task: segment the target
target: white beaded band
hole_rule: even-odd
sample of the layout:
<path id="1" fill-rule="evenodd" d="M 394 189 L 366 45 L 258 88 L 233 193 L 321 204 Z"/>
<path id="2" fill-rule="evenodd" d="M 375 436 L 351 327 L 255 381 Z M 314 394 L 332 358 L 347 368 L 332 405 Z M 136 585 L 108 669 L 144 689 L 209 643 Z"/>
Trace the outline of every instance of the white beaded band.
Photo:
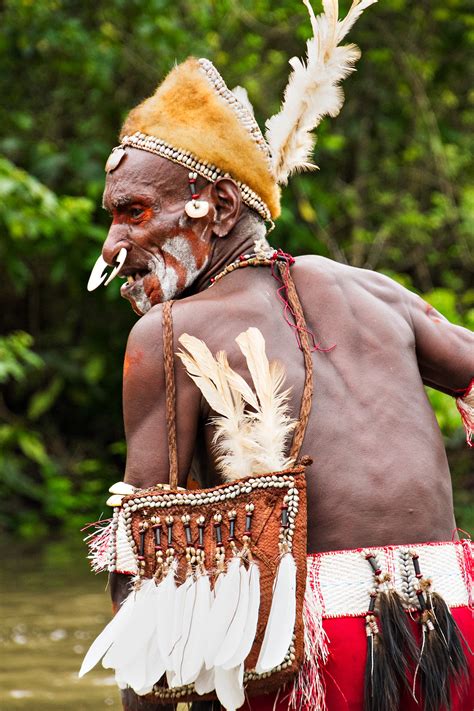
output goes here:
<path id="1" fill-rule="evenodd" d="M 199 63 L 207 78 L 222 99 L 232 108 L 240 122 L 248 132 L 259 148 L 265 155 L 269 167 L 271 170 L 271 155 L 269 147 L 253 115 L 239 100 L 231 90 L 229 90 L 222 77 L 211 61 L 205 58 L 200 58 Z"/>
<path id="2" fill-rule="evenodd" d="M 121 142 L 121 146 L 129 146 L 154 153 L 196 172 L 211 182 L 224 177 L 231 177 L 209 162 L 199 159 L 190 152 L 176 148 L 158 138 L 137 131 L 132 135 L 125 135 Z M 271 221 L 271 213 L 265 202 L 247 185 L 241 181 L 235 180 L 241 192 L 243 202 L 249 207 L 255 210 L 266 221 Z"/>

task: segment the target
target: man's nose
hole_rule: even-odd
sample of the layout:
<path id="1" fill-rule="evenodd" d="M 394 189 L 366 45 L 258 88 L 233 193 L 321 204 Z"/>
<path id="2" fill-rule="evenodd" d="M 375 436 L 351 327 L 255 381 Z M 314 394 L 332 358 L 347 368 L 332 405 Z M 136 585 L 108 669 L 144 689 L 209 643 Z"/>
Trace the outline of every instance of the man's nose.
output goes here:
<path id="1" fill-rule="evenodd" d="M 115 265 L 117 256 L 122 248 L 125 248 L 129 252 L 131 248 L 131 245 L 129 241 L 126 237 L 125 230 L 119 225 L 112 225 L 109 230 L 109 232 L 102 248 L 102 256 L 106 263 L 111 266 Z"/>

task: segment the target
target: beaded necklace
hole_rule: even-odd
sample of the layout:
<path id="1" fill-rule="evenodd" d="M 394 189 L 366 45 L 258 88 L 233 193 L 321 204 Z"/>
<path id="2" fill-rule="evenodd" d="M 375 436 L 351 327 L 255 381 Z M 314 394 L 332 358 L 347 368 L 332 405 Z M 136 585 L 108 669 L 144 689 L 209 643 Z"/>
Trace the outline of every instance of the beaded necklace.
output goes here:
<path id="1" fill-rule="evenodd" d="M 226 275 L 238 269 L 250 266 L 256 267 L 261 266 L 272 266 L 277 262 L 285 263 L 290 266 L 294 264 L 295 258 L 279 249 L 272 252 L 262 253 L 256 253 L 242 254 L 233 262 L 229 264 L 220 272 L 216 276 L 211 278 L 208 285 L 209 288 Z"/>

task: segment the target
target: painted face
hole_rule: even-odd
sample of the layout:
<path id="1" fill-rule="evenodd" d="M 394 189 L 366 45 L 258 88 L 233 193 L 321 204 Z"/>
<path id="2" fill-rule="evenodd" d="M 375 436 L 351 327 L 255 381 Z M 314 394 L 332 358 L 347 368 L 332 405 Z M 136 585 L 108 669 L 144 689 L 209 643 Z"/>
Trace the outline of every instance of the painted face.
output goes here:
<path id="1" fill-rule="evenodd" d="M 190 198 L 188 171 L 183 167 L 153 154 L 136 149 L 130 148 L 116 169 L 107 175 L 103 204 L 112 216 L 112 223 L 102 251 L 105 261 L 113 265 L 122 246 L 127 250 L 127 257 L 119 275 L 127 280 L 121 287 L 121 295 L 128 300 L 137 314 L 143 315 L 154 305 L 174 298 L 188 288 L 205 269 L 211 257 L 211 235 L 212 207 L 205 217 L 198 219 L 189 218 L 184 212 L 184 205 Z"/>

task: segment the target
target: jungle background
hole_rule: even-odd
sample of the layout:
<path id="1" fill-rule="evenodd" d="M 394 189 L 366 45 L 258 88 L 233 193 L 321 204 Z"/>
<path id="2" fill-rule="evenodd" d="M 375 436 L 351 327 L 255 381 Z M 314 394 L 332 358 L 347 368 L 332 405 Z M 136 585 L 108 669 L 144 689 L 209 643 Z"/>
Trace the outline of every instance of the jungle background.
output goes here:
<path id="1" fill-rule="evenodd" d="M 107 232 L 108 217 L 101 207 L 105 163 L 127 111 L 152 92 L 171 66 L 191 54 L 213 59 L 230 86 L 245 85 L 261 125 L 278 108 L 289 71 L 288 58 L 303 54 L 311 26 L 301 0 L 8 0 L 0 4 L 0 385 L 0 551 L 2 566 L 0 605 L 0 707 L 6 711 L 120 708 L 114 679 L 100 668 L 79 681 L 76 674 L 88 645 L 111 616 L 105 578 L 89 574 L 81 531 L 86 522 L 109 517 L 104 503 L 109 485 L 123 477 L 125 454 L 121 409 L 122 362 L 127 335 L 136 317 L 120 298 L 117 284 L 88 294 L 85 283 Z M 474 74 L 474 16 L 463 0 L 381 0 L 366 11 L 349 36 L 364 52 L 355 72 L 345 83 L 346 103 L 338 119 L 326 119 L 319 128 L 315 159 L 321 171 L 294 178 L 284 194 L 283 212 L 271 241 L 294 254 L 317 253 L 347 263 L 384 272 L 420 294 L 453 322 L 474 328 L 473 248 L 474 206 L 473 164 L 474 92 L 470 79 Z M 453 399 L 429 391 L 445 440 L 452 470 L 456 514 L 459 527 L 474 531 L 474 477 L 469 477 L 471 458 Z M 340 0 L 345 12 L 350 0 Z"/>
<path id="2" fill-rule="evenodd" d="M 0 416 L 0 525 L 18 539 L 34 540 L 78 531 L 84 523 L 106 515 L 103 503 L 109 484 L 122 478 L 125 456 L 121 410 L 121 366 L 127 335 L 135 319 L 115 285 L 89 294 L 84 288 L 107 231 L 108 217 L 101 207 L 105 162 L 127 111 L 151 92 L 174 63 L 192 54 L 213 59 L 229 85 L 242 84 L 248 91 L 260 123 L 277 110 L 289 71 L 288 58 L 303 54 L 311 26 L 301 0 L 99 0 L 93 3 L 68 0 L 5 0 L 0 21 L 0 257 L 1 261 Z M 294 254 L 315 252 L 346 263 L 385 272 L 420 294 L 453 322 L 474 328 L 473 260 L 474 192 L 472 177 L 474 94 L 469 77 L 473 75 L 474 17 L 462 0 L 383 0 L 366 11 L 349 36 L 363 51 L 356 73 L 345 82 L 346 104 L 337 120 L 326 119 L 319 128 L 315 159 L 320 171 L 293 179 L 285 192 L 283 212 L 271 241 Z M 451 459 L 458 526 L 473 529 L 474 480 L 469 478 L 469 454 L 453 399 L 430 391 Z"/>

